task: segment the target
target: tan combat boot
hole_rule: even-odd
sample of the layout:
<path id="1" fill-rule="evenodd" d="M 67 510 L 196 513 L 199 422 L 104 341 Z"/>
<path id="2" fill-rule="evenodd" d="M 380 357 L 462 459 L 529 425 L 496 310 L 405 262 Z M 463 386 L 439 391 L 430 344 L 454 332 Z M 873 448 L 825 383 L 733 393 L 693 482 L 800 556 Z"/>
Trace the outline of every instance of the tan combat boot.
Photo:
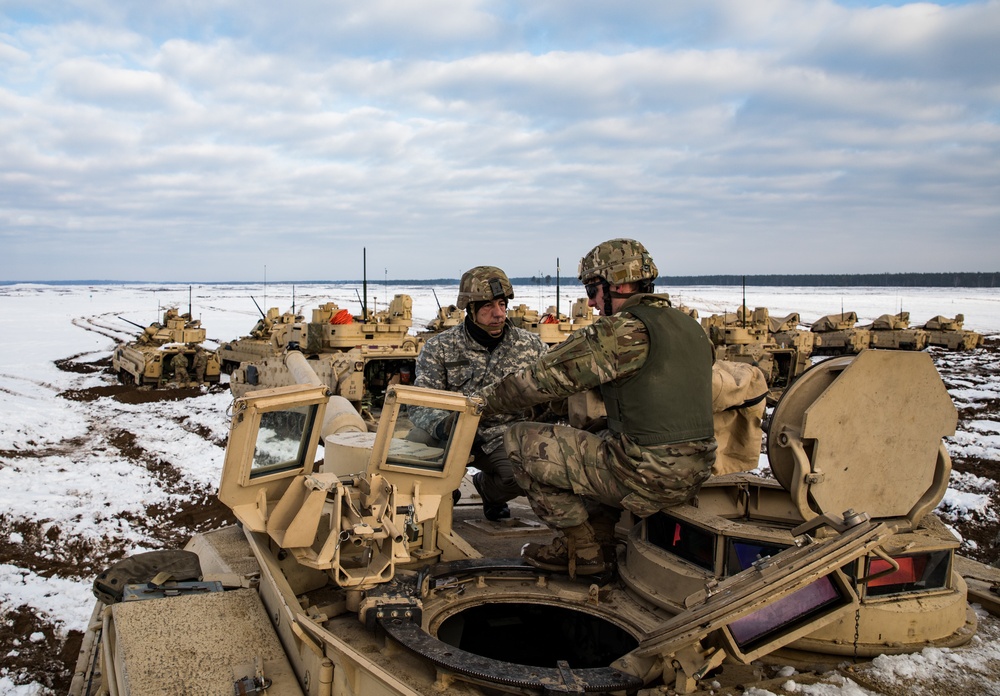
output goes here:
<path id="1" fill-rule="evenodd" d="M 522 551 L 523 558 L 528 564 L 546 570 L 558 572 L 566 572 L 572 577 L 579 575 L 591 575 L 604 572 L 606 568 L 601 546 L 596 537 L 594 530 L 588 522 L 577 526 L 561 529 L 562 534 L 546 546 L 534 543 L 526 545 Z"/>

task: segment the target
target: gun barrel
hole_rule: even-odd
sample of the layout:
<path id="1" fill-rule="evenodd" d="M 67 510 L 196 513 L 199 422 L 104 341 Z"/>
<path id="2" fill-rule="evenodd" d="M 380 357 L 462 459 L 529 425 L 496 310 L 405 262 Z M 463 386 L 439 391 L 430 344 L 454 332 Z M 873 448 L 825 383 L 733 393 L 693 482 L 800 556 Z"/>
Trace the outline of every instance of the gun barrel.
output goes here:
<path id="1" fill-rule="evenodd" d="M 135 322 L 133 322 L 124 318 L 120 316 L 118 316 L 119 319 L 136 327 L 145 332 L 146 329 L 147 328 Z"/>
<path id="2" fill-rule="evenodd" d="M 251 295 L 250 298 L 254 303 L 260 314 L 261 314 L 262 318 L 266 319 L 266 313 L 262 310 L 260 306 L 255 299 Z"/>

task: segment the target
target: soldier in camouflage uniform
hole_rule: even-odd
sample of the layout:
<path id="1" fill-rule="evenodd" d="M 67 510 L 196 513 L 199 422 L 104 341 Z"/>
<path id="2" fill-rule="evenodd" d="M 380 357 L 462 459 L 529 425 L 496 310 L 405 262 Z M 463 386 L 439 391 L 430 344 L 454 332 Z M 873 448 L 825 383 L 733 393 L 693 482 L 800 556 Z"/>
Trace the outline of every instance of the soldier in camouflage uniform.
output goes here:
<path id="1" fill-rule="evenodd" d="M 176 353 L 171 360 L 171 366 L 173 370 L 173 381 L 180 384 L 189 382 L 188 367 L 188 361 L 186 356 L 182 353 Z"/>
<path id="2" fill-rule="evenodd" d="M 200 347 L 197 347 L 195 352 L 194 363 L 195 376 L 196 380 L 199 384 L 204 383 L 207 366 L 209 357 L 207 351 Z"/>
<path id="3" fill-rule="evenodd" d="M 417 358 L 415 385 L 472 395 L 509 373 L 531 364 L 546 351 L 546 346 L 537 335 L 511 325 L 506 320 L 507 302 L 514 297 L 512 287 L 505 273 L 498 268 L 481 265 L 465 273 L 461 280 L 456 307 L 466 311 L 464 322 L 428 339 Z M 482 498 L 486 518 L 495 521 L 510 517 L 507 501 L 523 494 L 514 477 L 512 465 L 502 446 L 504 432 L 511 423 L 524 417 L 517 411 L 481 418 L 473 451 L 473 465 L 480 470 L 472 479 Z M 411 406 L 408 414 L 415 427 L 407 438 L 429 444 L 436 444 L 448 438 L 453 421 L 445 411 Z"/>
<path id="4" fill-rule="evenodd" d="M 515 467 L 515 475 L 539 518 L 562 534 L 549 545 L 528 544 L 522 552 L 527 562 L 540 568 L 583 575 L 603 572 L 614 546 L 614 526 L 623 508 L 643 517 L 692 498 L 711 472 L 716 450 L 712 412 L 712 346 L 698 322 L 672 307 L 667 296 L 651 294 L 657 269 L 645 248 L 635 240 L 615 239 L 598 245 L 581 260 L 579 278 L 585 285 L 590 304 L 602 315 L 528 367 L 483 390 L 486 414 L 507 413 L 598 387 L 608 414 L 607 429 L 597 434 L 572 427 L 518 422 L 507 431 L 504 445 Z"/>

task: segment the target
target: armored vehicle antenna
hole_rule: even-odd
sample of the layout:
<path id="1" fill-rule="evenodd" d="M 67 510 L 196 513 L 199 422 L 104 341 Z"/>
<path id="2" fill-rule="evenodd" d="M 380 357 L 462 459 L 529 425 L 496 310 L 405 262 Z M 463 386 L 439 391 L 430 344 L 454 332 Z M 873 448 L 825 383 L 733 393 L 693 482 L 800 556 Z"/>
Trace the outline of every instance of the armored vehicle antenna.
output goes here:
<path id="1" fill-rule="evenodd" d="M 193 320 L 193 315 L 192 292 L 192 287 L 193 286 L 189 285 L 189 310 L 188 315 L 189 319 Z"/>
<path id="2" fill-rule="evenodd" d="M 746 329 L 746 293 L 745 274 L 742 277 L 742 303 L 743 307 L 742 318 L 742 328 Z"/>
<path id="3" fill-rule="evenodd" d="M 560 316 L 560 262 L 557 256 L 556 275 L 556 315 L 557 321 Z"/>
<path id="4" fill-rule="evenodd" d="M 432 292 L 440 313 L 442 307 L 438 298 L 437 297 L 436 292 L 434 288 L 432 288 Z"/>
<path id="5" fill-rule="evenodd" d="M 362 317 L 365 322 L 368 321 L 367 298 L 367 284 L 366 261 L 366 248 L 363 248 L 363 282 L 364 298 L 362 302 L 362 310 L 363 314 Z"/>

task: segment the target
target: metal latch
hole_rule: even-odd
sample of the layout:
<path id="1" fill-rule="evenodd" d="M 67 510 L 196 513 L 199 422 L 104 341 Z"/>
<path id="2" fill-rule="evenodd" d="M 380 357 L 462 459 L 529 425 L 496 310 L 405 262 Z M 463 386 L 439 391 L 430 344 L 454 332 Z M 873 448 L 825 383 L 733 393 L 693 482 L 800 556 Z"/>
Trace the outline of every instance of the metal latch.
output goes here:
<path id="1" fill-rule="evenodd" d="M 256 676 L 252 677 L 244 677 L 235 681 L 234 686 L 234 696 L 245 696 L 262 693 L 272 685 L 271 680 L 261 676 Z"/>

